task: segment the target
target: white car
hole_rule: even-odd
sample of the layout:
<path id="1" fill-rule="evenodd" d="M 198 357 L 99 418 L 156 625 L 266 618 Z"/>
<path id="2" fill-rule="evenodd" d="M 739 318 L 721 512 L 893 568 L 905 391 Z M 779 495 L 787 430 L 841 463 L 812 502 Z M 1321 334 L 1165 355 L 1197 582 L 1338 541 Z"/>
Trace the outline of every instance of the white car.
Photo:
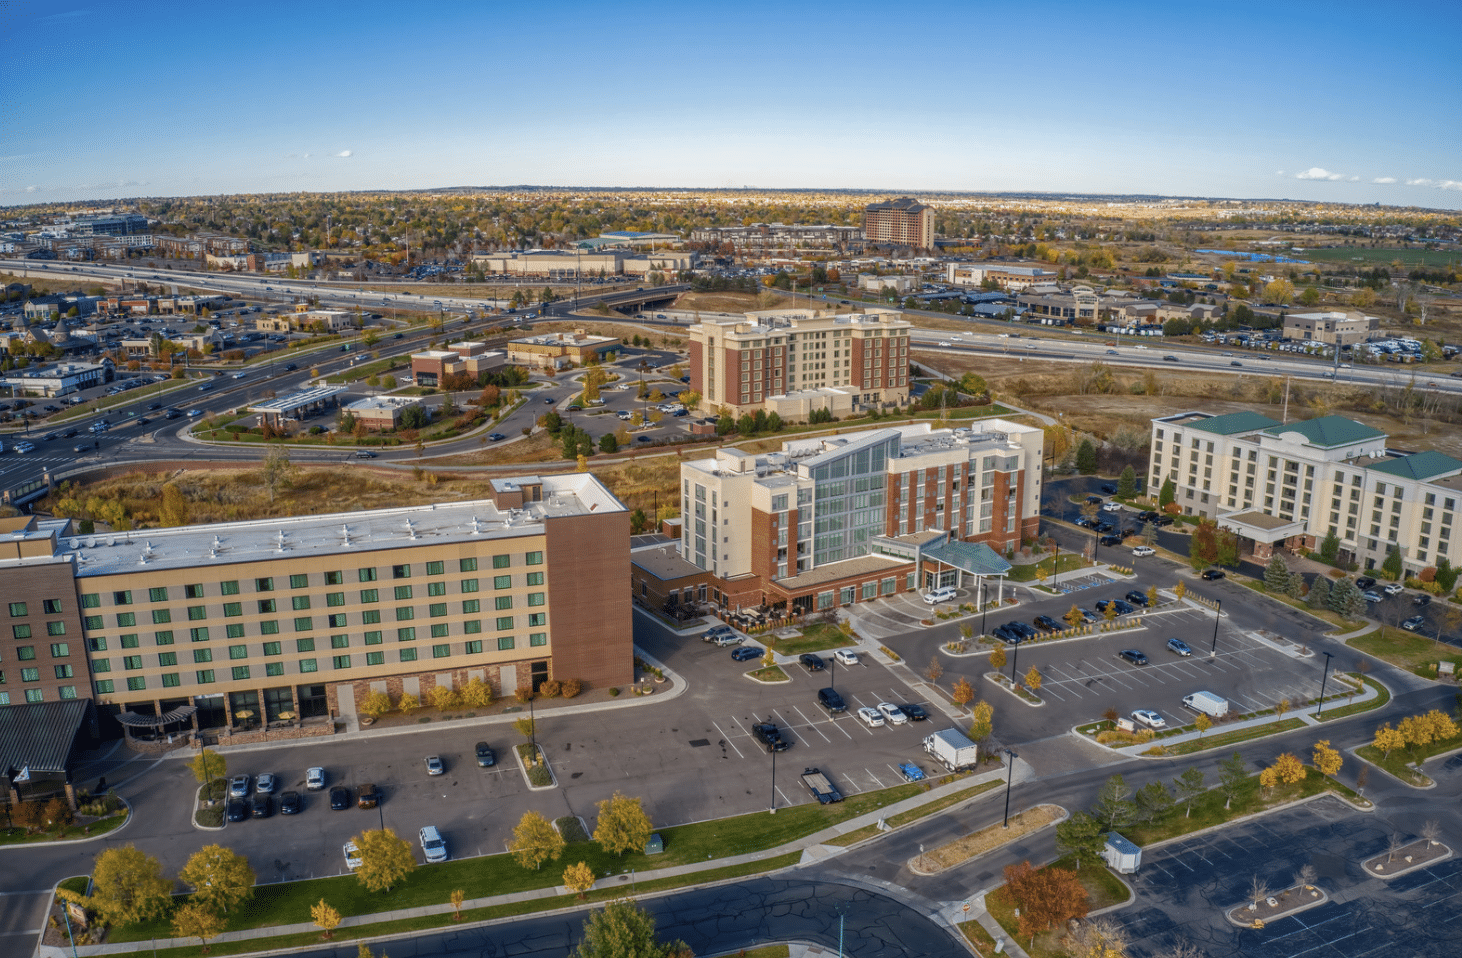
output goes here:
<path id="1" fill-rule="evenodd" d="M 908 723 L 908 718 L 898 705 L 886 702 L 882 702 L 877 707 L 878 711 L 880 712 L 888 723 L 896 726 Z"/>
<path id="2" fill-rule="evenodd" d="M 324 767 L 312 767 L 307 770 L 306 784 L 307 790 L 315 791 L 324 789 L 326 785 L 326 773 Z"/>
<path id="3" fill-rule="evenodd" d="M 362 863 L 362 859 L 357 845 L 353 841 L 346 843 L 343 847 L 344 856 L 346 864 L 349 870 L 354 871 L 358 869 Z"/>
<path id="4" fill-rule="evenodd" d="M 839 664 L 848 665 L 857 665 L 860 661 L 859 655 L 853 651 L 845 649 L 838 649 L 833 652 L 833 657 Z"/>
<path id="5" fill-rule="evenodd" d="M 1108 502 L 1101 507 L 1101 511 L 1110 513 L 1122 511 L 1122 504 L 1115 502 Z"/>
<path id="6" fill-rule="evenodd" d="M 1151 547 L 1143 545 L 1132 548 L 1133 555 L 1137 557 L 1145 557 L 1155 555 L 1155 550 Z"/>
<path id="7" fill-rule="evenodd" d="M 870 727 L 882 727 L 885 723 L 884 717 L 879 710 L 871 707 L 860 707 L 857 713 L 858 717 Z"/>
<path id="8" fill-rule="evenodd" d="M 956 590 L 951 587 L 941 587 L 924 594 L 923 601 L 927 604 L 934 605 L 943 602 L 955 600 L 956 594 Z"/>
<path id="9" fill-rule="evenodd" d="M 256 794 L 265 795 L 272 794 L 277 786 L 277 782 L 276 778 L 273 774 L 265 773 L 259 775 L 255 787 Z"/>
<path id="10" fill-rule="evenodd" d="M 1157 712 L 1150 710 L 1141 709 L 1132 711 L 1131 715 L 1134 720 L 1153 729 L 1158 729 L 1163 728 L 1167 725 L 1165 721 Z"/>
<path id="11" fill-rule="evenodd" d="M 1384 587 L 1383 591 L 1388 596 L 1394 596 L 1399 594 L 1404 591 L 1404 587 L 1398 583 L 1390 583 Z"/>

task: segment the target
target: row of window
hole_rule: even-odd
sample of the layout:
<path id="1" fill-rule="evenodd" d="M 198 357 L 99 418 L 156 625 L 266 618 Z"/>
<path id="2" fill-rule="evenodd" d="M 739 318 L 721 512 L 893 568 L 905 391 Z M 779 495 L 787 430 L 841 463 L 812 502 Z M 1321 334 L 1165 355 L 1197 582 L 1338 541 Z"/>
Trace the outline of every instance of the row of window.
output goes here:
<path id="1" fill-rule="evenodd" d="M 114 613 L 114 627 L 119 628 L 132 628 L 137 626 L 137 614 L 133 612 Z M 153 625 L 171 624 L 173 620 L 172 609 L 155 609 L 150 612 Z M 493 607 L 497 612 L 514 609 L 514 596 L 502 595 L 493 598 Z M 416 606 L 399 606 L 394 609 L 395 621 L 406 621 L 416 618 Z M 461 601 L 461 615 L 473 615 L 481 612 L 481 600 L 470 599 Z M 86 630 L 101 631 L 106 627 L 103 615 L 84 616 Z M 278 614 L 277 603 L 272 600 L 257 600 L 257 615 Z M 332 613 L 325 616 L 329 628 L 347 627 L 347 613 Z M 430 617 L 443 617 L 449 614 L 447 602 L 428 604 L 426 613 Z M 536 592 L 526 595 L 527 606 L 531 608 L 546 606 L 546 593 Z M 375 624 L 381 621 L 380 610 L 365 609 L 360 612 L 362 624 Z M 294 620 L 295 631 L 307 631 L 313 628 L 314 616 L 296 616 Z M 223 616 L 240 618 L 244 613 L 242 603 L 223 604 Z M 187 608 L 187 619 L 191 621 L 208 620 L 205 606 Z M 305 596 L 295 598 L 294 611 L 310 609 L 310 598 Z M 261 623 L 264 632 L 277 632 L 278 621 Z M 65 634 L 64 623 L 54 623 L 61 628 L 47 631 L 52 636 Z M 408 586 L 405 594 L 397 590 L 397 600 L 412 599 Z M 26 630 L 23 635 L 17 632 L 16 638 L 30 638 L 29 626 L 13 628 Z M 343 593 L 339 603 L 329 596 L 327 606 L 343 605 Z M 379 601 L 373 596 L 369 601 Z"/>
<path id="2" fill-rule="evenodd" d="M 18 646 L 16 650 L 17 658 L 22 661 L 32 661 L 36 659 L 36 646 Z M 65 658 L 69 656 L 69 643 L 50 643 L 51 658 Z"/>
<path id="3" fill-rule="evenodd" d="M 20 670 L 22 682 L 31 683 L 40 682 L 40 669 L 36 667 L 24 667 Z M 66 679 L 74 677 L 74 668 L 69 664 L 53 665 L 55 679 Z M 7 685 L 7 676 L 5 671 L 0 670 L 0 685 Z"/>
<path id="4" fill-rule="evenodd" d="M 62 601 L 58 599 L 46 599 L 41 601 L 44 614 L 61 614 L 63 610 Z M 8 603 L 9 616 L 14 617 L 24 617 L 28 615 L 28 603 L 23 601 Z"/>
<path id="5" fill-rule="evenodd" d="M 24 690 L 23 698 L 26 703 L 39 703 L 45 701 L 44 690 L 39 688 L 29 688 Z M 72 685 L 58 687 L 58 697 L 62 700 L 72 700 L 78 698 L 76 686 Z M 0 691 L 0 706 L 6 706 L 12 704 L 11 696 L 8 691 Z"/>

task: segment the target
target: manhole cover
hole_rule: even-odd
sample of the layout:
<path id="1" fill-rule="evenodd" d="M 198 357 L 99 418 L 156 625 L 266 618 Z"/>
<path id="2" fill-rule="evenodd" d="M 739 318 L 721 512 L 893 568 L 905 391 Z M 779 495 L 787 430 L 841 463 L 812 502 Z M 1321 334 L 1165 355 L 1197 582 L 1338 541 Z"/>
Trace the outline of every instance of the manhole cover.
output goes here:
<path id="1" fill-rule="evenodd" d="M 710 743 L 709 739 L 697 739 L 689 741 L 689 745 L 696 748 L 703 747 L 709 747 L 711 743 Z"/>

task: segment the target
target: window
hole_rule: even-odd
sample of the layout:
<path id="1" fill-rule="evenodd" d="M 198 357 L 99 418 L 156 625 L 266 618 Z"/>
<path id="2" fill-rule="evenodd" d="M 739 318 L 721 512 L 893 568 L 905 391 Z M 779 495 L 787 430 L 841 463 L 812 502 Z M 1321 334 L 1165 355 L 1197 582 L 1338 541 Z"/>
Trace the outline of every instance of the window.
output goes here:
<path id="1" fill-rule="evenodd" d="M 301 638 L 296 640 L 296 651 L 300 653 L 315 651 L 315 643 L 313 637 L 308 638 Z"/>
<path id="2" fill-rule="evenodd" d="M 528 616 L 528 626 L 533 627 L 541 627 L 546 626 L 546 613 L 530 613 Z"/>
<path id="3" fill-rule="evenodd" d="M 54 658 L 63 658 L 69 656 L 69 647 L 67 643 L 52 643 L 50 647 L 51 656 Z"/>
<path id="4" fill-rule="evenodd" d="M 30 661 L 35 659 L 35 651 L 33 646 L 26 646 L 17 648 L 17 654 L 19 659 L 23 661 Z"/>
<path id="5" fill-rule="evenodd" d="M 377 651 L 366 653 L 366 662 L 367 666 L 379 666 L 384 664 L 384 652 Z"/>
<path id="6" fill-rule="evenodd" d="M 290 589 L 301 589 L 308 588 L 308 574 L 290 574 Z"/>
<path id="7" fill-rule="evenodd" d="M 528 552 L 525 557 L 525 564 L 530 566 L 543 564 L 543 554 L 540 550 L 535 552 Z"/>
<path id="8" fill-rule="evenodd" d="M 405 601 L 413 599 L 412 587 L 408 585 L 395 587 L 394 596 L 397 601 Z"/>
<path id="9" fill-rule="evenodd" d="M 427 593 L 429 597 L 437 597 L 446 595 L 445 582 L 434 582 L 428 584 Z"/>
<path id="10" fill-rule="evenodd" d="M 158 663 L 160 667 L 175 667 L 177 664 L 177 656 L 176 652 L 164 652 L 158 654 Z"/>
<path id="11" fill-rule="evenodd" d="M 171 622 L 171 614 L 169 609 L 154 609 L 152 612 L 152 618 L 153 624 L 167 624 Z"/>
<path id="12" fill-rule="evenodd" d="M 346 627 L 347 616 L 343 613 L 332 614 L 327 617 L 328 627 L 333 628 L 342 628 Z"/>
<path id="13" fill-rule="evenodd" d="M 339 655 L 333 657 L 333 667 L 338 670 L 343 669 L 349 669 L 351 666 L 351 655 Z"/>
<path id="14" fill-rule="evenodd" d="M 461 580 L 460 591 L 464 593 L 472 593 L 479 591 L 479 580 L 475 578 Z"/>
<path id="15" fill-rule="evenodd" d="M 402 627 L 397 630 L 398 642 L 407 642 L 416 640 L 416 631 L 414 627 Z"/>
<path id="16" fill-rule="evenodd" d="M 547 633 L 539 632 L 530 633 L 530 646 L 537 647 L 547 646 Z"/>
<path id="17" fill-rule="evenodd" d="M 380 610 L 364 610 L 362 613 L 362 624 L 380 624 Z"/>
<path id="18" fill-rule="evenodd" d="M 301 673 L 313 673 L 317 671 L 317 660 L 313 658 L 305 658 L 298 661 L 298 668 Z"/>
<path id="19" fill-rule="evenodd" d="M 260 634 L 271 635 L 278 634 L 279 630 L 279 625 L 277 620 L 266 620 L 260 622 Z"/>
<path id="20" fill-rule="evenodd" d="M 343 584 L 343 572 L 338 571 L 328 571 L 324 573 L 324 581 L 326 585 L 334 585 L 338 586 Z"/>
<path id="21" fill-rule="evenodd" d="M 282 643 L 277 640 L 272 642 L 267 642 L 263 644 L 263 654 L 267 656 L 277 656 L 282 654 Z"/>
<path id="22" fill-rule="evenodd" d="M 471 614 L 476 614 L 480 612 L 480 600 L 472 599 L 462 601 L 462 614 L 466 615 Z"/>
<path id="23" fill-rule="evenodd" d="M 83 608 L 98 608 L 100 603 L 99 594 L 93 593 L 89 594 L 83 594 L 81 598 L 81 604 Z"/>
<path id="24" fill-rule="evenodd" d="M 239 582 L 235 580 L 220 582 L 220 593 L 223 595 L 239 595 Z"/>
<path id="25" fill-rule="evenodd" d="M 538 592 L 528 594 L 528 605 L 531 607 L 543 606 L 545 603 L 545 593 Z"/>
<path id="26" fill-rule="evenodd" d="M 39 681 L 39 669 L 32 667 L 22 669 L 22 680 L 25 682 L 34 682 Z M 140 657 L 137 657 L 138 664 L 134 667 L 141 668 Z"/>
<path id="27" fill-rule="evenodd" d="M 235 660 L 245 659 L 248 658 L 247 646 L 241 644 L 229 646 L 229 658 Z"/>
<path id="28" fill-rule="evenodd" d="M 449 634 L 449 627 L 447 623 L 438 623 L 431 625 L 430 631 L 433 638 L 446 638 Z"/>
<path id="29" fill-rule="evenodd" d="M 184 586 L 185 598 L 191 600 L 204 598 L 204 588 L 202 584 L 190 584 Z"/>
<path id="30" fill-rule="evenodd" d="M 382 644 L 382 633 L 379 631 L 369 631 L 364 634 L 364 641 L 365 645 L 378 645 Z"/>
<path id="31" fill-rule="evenodd" d="M 68 679 L 74 677 L 73 668 L 70 664 L 61 664 L 53 667 L 54 673 L 56 679 Z"/>
<path id="32" fill-rule="evenodd" d="M 37 689 L 27 689 L 25 692 L 25 698 L 27 703 L 38 703 L 44 700 L 43 690 Z"/>
<path id="33" fill-rule="evenodd" d="M 400 662 L 416 662 L 418 653 L 416 648 L 407 647 L 399 650 L 398 657 Z"/>
<path id="34" fill-rule="evenodd" d="M 529 586 L 542 586 L 544 583 L 544 572 L 531 572 L 526 574 L 526 584 Z"/>
<path id="35" fill-rule="evenodd" d="M 501 611 L 513 608 L 513 599 L 511 595 L 498 596 L 494 599 L 495 609 Z"/>
<path id="36" fill-rule="evenodd" d="M 104 628 L 103 617 L 99 615 L 87 616 L 84 619 L 84 627 L 89 630 L 99 630 Z"/>
<path id="37" fill-rule="evenodd" d="M 89 647 L 92 652 L 104 651 L 108 648 L 107 639 L 104 637 L 94 637 L 89 640 Z"/>
<path id="38" fill-rule="evenodd" d="M 284 675 L 283 662 L 269 662 L 265 664 L 265 675 L 271 677 L 280 676 Z"/>
<path id="39" fill-rule="evenodd" d="M 156 603 L 164 602 L 168 601 L 168 589 L 163 585 L 162 587 L 153 587 L 149 588 L 149 601 Z"/>
<path id="40" fill-rule="evenodd" d="M 19 624 L 12 627 L 13 635 L 16 640 L 30 639 L 32 636 L 32 627 L 28 624 Z"/>
<path id="41" fill-rule="evenodd" d="M 508 555 L 495 555 L 493 558 L 493 568 L 498 569 L 511 568 L 511 557 Z"/>
<path id="42" fill-rule="evenodd" d="M 364 583 L 377 581 L 377 573 L 375 568 L 362 568 L 358 570 L 358 581 Z"/>
<path id="43" fill-rule="evenodd" d="M 393 579 L 402 579 L 409 578 L 411 573 L 411 568 L 409 564 L 392 565 L 392 575 Z"/>
<path id="44" fill-rule="evenodd" d="M 187 610 L 188 619 L 192 621 L 200 621 L 207 618 L 206 610 L 206 606 L 189 606 Z"/>
<path id="45" fill-rule="evenodd" d="M 235 602 L 223 604 L 223 612 L 226 617 L 236 617 L 242 615 L 241 607 L 241 603 Z"/>
<path id="46" fill-rule="evenodd" d="M 146 689 L 146 678 L 141 676 L 127 678 L 127 686 L 129 691 L 140 691 Z M 29 696 L 29 692 L 26 694 Z"/>
<path id="47" fill-rule="evenodd" d="M 403 606 L 395 608 L 395 617 L 396 621 L 409 621 L 414 619 L 414 607 L 408 606 Z"/>
<path id="48" fill-rule="evenodd" d="M 349 639 L 347 634 L 336 634 L 330 636 L 331 647 L 335 649 L 349 648 Z"/>
<path id="49" fill-rule="evenodd" d="M 232 678 L 235 682 L 250 679 L 250 666 L 245 665 L 241 666 L 234 666 L 231 670 Z"/>
<path id="50" fill-rule="evenodd" d="M 426 574 L 429 576 L 439 576 L 444 574 L 444 562 L 439 560 L 437 561 L 428 561 L 426 564 Z"/>
<path id="51" fill-rule="evenodd" d="M 9 602 L 9 614 L 13 617 L 22 617 L 28 614 L 27 602 Z"/>
<path id="52" fill-rule="evenodd" d="M 310 596 L 305 596 L 293 596 L 291 600 L 293 610 L 298 611 L 309 610 L 311 606 Z"/>
<path id="53" fill-rule="evenodd" d="M 116 614 L 116 624 L 118 628 L 130 627 L 134 627 L 136 623 L 135 613 L 129 612 Z"/>
<path id="54" fill-rule="evenodd" d="M 122 591 L 114 591 L 113 596 L 113 605 L 128 605 L 132 604 L 132 593 L 129 589 Z M 21 603 L 22 611 L 25 604 Z M 20 614 L 24 614 L 23 610 Z"/>
<path id="55" fill-rule="evenodd" d="M 337 592 L 335 593 L 328 593 L 326 596 L 327 607 L 342 607 L 345 603 L 344 592 Z"/>
<path id="56" fill-rule="evenodd" d="M 212 662 L 212 650 L 207 648 L 195 649 L 193 655 L 193 660 L 195 664 Z"/>
<path id="57" fill-rule="evenodd" d="M 465 642 L 464 652 L 469 655 L 481 654 L 483 650 L 483 644 L 481 640 L 473 640 Z"/>
<path id="58" fill-rule="evenodd" d="M 511 576 L 509 575 L 494 576 L 494 589 L 500 590 L 504 589 L 508 589 L 512 587 Z"/>
<path id="59" fill-rule="evenodd" d="M 137 634 L 125 634 L 119 637 L 120 643 L 122 648 L 127 649 L 135 648 L 139 647 L 139 640 Z"/>
<path id="60" fill-rule="evenodd" d="M 379 601 L 379 591 L 373 588 L 361 590 L 360 599 L 361 603 L 375 603 Z"/>
<path id="61" fill-rule="evenodd" d="M 515 646 L 515 641 L 513 636 L 499 636 L 497 642 L 499 651 L 513 650 Z"/>
<path id="62" fill-rule="evenodd" d="M 277 604 L 275 599 L 268 599 L 266 600 L 259 600 L 257 603 L 257 613 L 261 615 L 270 614 L 274 614 L 277 610 Z"/>
<path id="63" fill-rule="evenodd" d="M 496 629 L 499 631 L 511 630 L 514 626 L 514 617 L 509 616 L 497 617 L 496 622 Z"/>
<path id="64" fill-rule="evenodd" d="M 429 606 L 429 616 L 434 617 L 441 617 L 447 615 L 447 603 L 434 603 Z"/>
<path id="65" fill-rule="evenodd" d="M 450 656 L 450 644 L 437 644 L 432 646 L 432 652 L 433 658 L 444 658 Z"/>
<path id="66" fill-rule="evenodd" d="M 104 695 L 113 694 L 114 690 L 114 684 L 113 680 L 108 679 L 96 681 L 94 684 L 97 695 Z M 8 704 L 8 693 L 3 693 L 5 696 L 5 700 L 2 704 Z"/>
<path id="67" fill-rule="evenodd" d="M 310 631 L 313 627 L 313 618 L 308 616 L 303 617 L 294 617 L 294 631 Z"/>
<path id="68" fill-rule="evenodd" d="M 464 633 L 475 634 L 481 632 L 482 624 L 480 619 L 471 619 L 463 621 L 463 629 Z"/>
<path id="69" fill-rule="evenodd" d="M 132 656 L 127 656 L 123 658 L 124 668 L 128 670 L 140 670 L 143 666 L 143 659 L 139 654 Z M 23 672 L 28 672 L 34 674 L 37 670 L 32 669 L 28 670 L 23 670 Z M 35 679 L 27 679 L 27 681 L 32 681 Z"/>
<path id="70" fill-rule="evenodd" d="M 264 592 L 273 591 L 274 585 L 272 577 L 255 578 L 255 586 L 256 592 Z"/>
<path id="71" fill-rule="evenodd" d="M 168 646 L 174 644 L 174 633 L 169 630 L 155 632 L 155 644 L 159 646 Z"/>
<path id="72" fill-rule="evenodd" d="M 477 571 L 477 560 L 474 556 L 470 558 L 464 558 L 459 560 L 459 571 L 464 572 Z"/>

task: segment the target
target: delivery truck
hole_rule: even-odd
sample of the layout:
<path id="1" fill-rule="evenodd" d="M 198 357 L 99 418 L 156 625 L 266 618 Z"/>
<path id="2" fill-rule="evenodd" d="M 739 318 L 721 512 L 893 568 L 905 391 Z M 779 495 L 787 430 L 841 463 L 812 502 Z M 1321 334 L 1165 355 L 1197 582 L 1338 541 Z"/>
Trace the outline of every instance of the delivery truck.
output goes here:
<path id="1" fill-rule="evenodd" d="M 951 771 L 956 771 L 976 766 L 978 762 L 978 745 L 956 729 L 947 729 L 931 734 L 923 740 L 924 750 Z"/>
<path id="2" fill-rule="evenodd" d="M 1194 711 L 1203 713 L 1213 718 L 1221 718 L 1227 715 L 1229 711 L 1229 704 L 1225 699 L 1207 691 L 1199 691 L 1183 697 L 1184 706 Z"/>

